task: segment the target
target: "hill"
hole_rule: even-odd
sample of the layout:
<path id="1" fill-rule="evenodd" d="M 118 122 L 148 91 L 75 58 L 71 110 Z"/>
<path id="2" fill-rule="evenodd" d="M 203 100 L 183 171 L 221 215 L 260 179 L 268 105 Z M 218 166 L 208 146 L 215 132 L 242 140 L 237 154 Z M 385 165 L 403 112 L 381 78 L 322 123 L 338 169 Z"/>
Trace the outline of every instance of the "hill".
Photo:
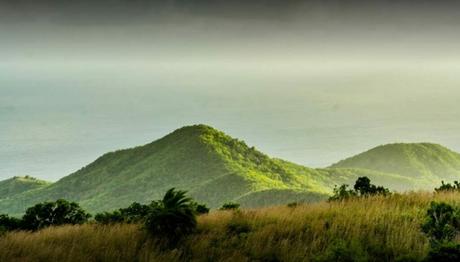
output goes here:
<path id="1" fill-rule="evenodd" d="M 460 154 L 446 148 L 440 145 L 427 143 L 413 143 L 409 144 L 399 143 L 380 146 L 332 165 L 331 168 L 358 168 L 393 174 L 402 175 L 420 183 L 430 184 L 434 182 L 439 183 L 440 180 L 458 180 L 460 177 Z"/>
<path id="2" fill-rule="evenodd" d="M 31 190 L 38 189 L 45 187 L 52 183 L 45 181 L 37 179 L 32 177 L 26 176 L 20 177 L 22 176 L 17 176 L 12 178 L 0 181 L 0 199 L 6 199 L 4 198 L 14 197 L 14 196 Z"/>
<path id="3" fill-rule="evenodd" d="M 47 187 L 0 200 L 0 211 L 15 214 L 23 212 L 25 208 L 40 201 L 62 198 L 78 202 L 92 213 L 126 206 L 134 201 L 145 202 L 160 198 L 165 191 L 172 187 L 187 190 L 192 197 L 215 208 L 229 201 L 233 201 L 245 196 L 249 204 L 257 205 L 256 200 L 251 200 L 251 193 L 270 189 L 289 190 L 308 193 L 323 199 L 331 192 L 331 181 L 327 172 L 322 172 L 269 157 L 244 143 L 208 126 L 196 125 L 182 128 L 152 143 L 142 146 L 106 154 L 87 166 Z M 265 198 L 264 203 L 272 201 Z"/>
<path id="4" fill-rule="evenodd" d="M 156 241 L 151 239 L 138 224 L 126 224 L 105 226 L 94 224 L 71 226 L 52 227 L 36 232 L 11 232 L 0 238 L 0 261 L 425 261 L 430 245 L 428 237 L 421 232 L 421 224 L 425 221 L 426 211 L 431 201 L 444 201 L 457 206 L 460 198 L 459 192 L 435 194 L 425 193 L 413 193 L 396 195 L 389 197 L 374 197 L 355 199 L 351 201 L 300 205 L 293 208 L 282 206 L 262 209 L 244 210 L 240 212 L 216 211 L 198 218 L 198 229 L 195 234 L 188 236 L 174 248 L 164 248 Z"/>
<path id="5" fill-rule="evenodd" d="M 62 198 L 77 202 L 92 213 L 124 207 L 135 201 L 145 203 L 158 199 L 171 187 L 188 191 L 193 198 L 208 205 L 212 208 L 216 208 L 229 201 L 240 202 L 243 207 L 257 207 L 295 202 L 310 202 L 325 199 L 331 194 L 333 187 L 344 183 L 352 185 L 359 176 L 367 176 L 376 184 L 400 191 L 425 188 L 431 189 L 443 179 L 448 180 L 460 178 L 457 165 L 458 154 L 437 145 L 425 144 L 406 145 L 402 144 L 382 146 L 324 169 L 313 169 L 275 158 L 271 158 L 245 143 L 211 127 L 204 125 L 195 125 L 181 128 L 156 141 L 143 146 L 107 153 L 89 165 L 68 176 L 52 184 L 21 191 L 6 191 L 0 197 L 0 212 L 18 215 L 24 212 L 26 208 L 38 202 Z"/>

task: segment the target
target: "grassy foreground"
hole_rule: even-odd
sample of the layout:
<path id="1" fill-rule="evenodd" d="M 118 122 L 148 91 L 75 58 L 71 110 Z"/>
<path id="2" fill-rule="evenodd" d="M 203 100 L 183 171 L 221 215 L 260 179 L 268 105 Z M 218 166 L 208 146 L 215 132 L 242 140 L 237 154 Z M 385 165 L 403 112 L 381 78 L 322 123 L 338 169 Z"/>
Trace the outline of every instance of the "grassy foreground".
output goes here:
<path id="1" fill-rule="evenodd" d="M 409 261 L 423 260 L 429 249 L 428 238 L 419 230 L 429 204 L 432 200 L 443 201 L 456 205 L 460 202 L 460 193 L 407 193 L 388 197 L 375 197 L 332 203 L 321 203 L 289 207 L 285 206 L 261 209 L 237 211 L 218 211 L 198 218 L 198 231 L 185 239 L 174 248 L 166 248 L 156 240 L 152 239 L 137 225 L 111 225 L 107 226 L 92 224 L 48 228 L 34 233 L 26 232 L 12 232 L 0 237 L 0 261 L 351 261 Z"/>

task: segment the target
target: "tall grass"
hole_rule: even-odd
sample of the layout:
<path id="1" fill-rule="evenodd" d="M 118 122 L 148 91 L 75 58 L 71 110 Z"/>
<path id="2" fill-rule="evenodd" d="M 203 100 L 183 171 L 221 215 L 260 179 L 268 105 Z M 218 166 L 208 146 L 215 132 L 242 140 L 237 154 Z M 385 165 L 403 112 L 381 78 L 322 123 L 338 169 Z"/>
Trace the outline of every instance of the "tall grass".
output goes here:
<path id="1" fill-rule="evenodd" d="M 435 194 L 419 192 L 386 197 L 376 197 L 331 203 L 325 202 L 294 207 L 283 206 L 270 208 L 238 211 L 219 211 L 199 217 L 198 231 L 185 239 L 174 248 L 166 248 L 157 241 L 149 238 L 140 225 L 118 225 L 106 226 L 91 224 L 50 228 L 33 233 L 27 232 L 13 232 L 0 237 L 0 261 L 330 261 L 338 258 L 351 258 L 355 261 L 388 261 L 414 259 L 421 259 L 426 256 L 429 246 L 427 238 L 421 233 L 420 226 L 424 219 L 427 207 L 432 200 L 445 201 L 455 205 L 460 202 L 460 193 Z"/>

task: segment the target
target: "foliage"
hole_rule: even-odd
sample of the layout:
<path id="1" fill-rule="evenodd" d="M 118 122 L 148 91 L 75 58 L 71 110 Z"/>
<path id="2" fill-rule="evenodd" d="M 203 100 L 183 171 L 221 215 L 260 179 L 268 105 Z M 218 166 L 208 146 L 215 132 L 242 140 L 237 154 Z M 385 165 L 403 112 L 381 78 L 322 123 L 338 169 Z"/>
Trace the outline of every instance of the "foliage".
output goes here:
<path id="1" fill-rule="evenodd" d="M 52 227 L 32 233 L 26 232 L 12 232 L 0 238 L 0 261 L 187 261 L 314 261 L 314 258 L 322 258 L 322 261 L 335 261 L 327 258 L 352 258 L 356 261 L 423 261 L 430 251 L 429 238 L 421 233 L 420 226 L 424 222 L 427 209 L 432 201 L 454 204 L 460 201 L 460 193 L 445 193 L 433 194 L 424 192 L 399 194 L 385 197 L 379 195 L 354 199 L 346 202 L 324 202 L 312 204 L 304 204 L 293 209 L 284 205 L 270 208 L 243 210 L 239 212 L 213 212 L 205 216 L 197 216 L 198 226 L 195 233 L 182 237 L 180 244 L 168 249 L 161 245 L 163 239 L 151 238 L 146 230 L 139 230 L 142 225 L 125 223 L 119 224 L 103 225 L 90 223 L 74 226 Z M 250 225 L 250 230 L 240 230 L 244 224 Z"/>
<path id="2" fill-rule="evenodd" d="M 427 211 L 426 216 L 426 220 L 422 226 L 423 232 L 427 234 L 434 243 L 445 242 L 452 241 L 459 231 L 460 229 L 460 213 L 458 209 L 449 204 L 442 202 L 441 203 L 435 202 L 431 202 L 430 207 Z"/>
<path id="3" fill-rule="evenodd" d="M 429 252 L 428 256 L 426 260 L 428 262 L 449 262 L 460 261 L 460 244 L 451 242 L 448 242 L 437 245 L 435 245 Z"/>
<path id="4" fill-rule="evenodd" d="M 96 222 L 100 223 L 101 224 L 110 224 L 121 223 L 126 222 L 126 220 L 122 213 L 121 214 L 120 210 L 114 210 L 116 211 L 108 212 L 104 212 L 96 214 L 94 218 Z"/>
<path id="5" fill-rule="evenodd" d="M 152 202 L 152 209 L 147 216 L 145 223 L 145 226 L 150 234 L 157 237 L 166 237 L 173 240 L 178 239 L 193 232 L 196 229 L 197 223 L 192 199 L 187 197 L 185 191 L 178 191 L 173 188 L 168 190 L 162 200 Z"/>
<path id="6" fill-rule="evenodd" d="M 240 204 L 231 202 L 229 202 L 224 204 L 223 204 L 221 208 L 219 209 L 222 210 L 238 210 L 240 208 Z"/>
<path id="7" fill-rule="evenodd" d="M 388 189 L 381 186 L 376 186 L 370 183 L 370 179 L 367 177 L 359 177 L 356 181 L 354 187 L 355 192 L 359 195 L 361 196 L 380 195 L 386 195 L 390 194 Z"/>
<path id="8" fill-rule="evenodd" d="M 437 188 L 435 188 L 435 192 L 442 192 L 449 191 L 451 192 L 456 191 L 460 191 L 460 182 L 456 181 L 453 182 L 453 185 L 449 183 L 444 183 L 444 181 L 441 181 L 441 186 Z"/>
<path id="9" fill-rule="evenodd" d="M 0 234 L 3 232 L 11 231 L 20 229 L 21 227 L 21 219 L 20 219 L 3 214 L 0 214 Z"/>
<path id="10" fill-rule="evenodd" d="M 191 204 L 196 213 L 196 214 L 200 215 L 204 214 L 208 214 L 210 210 L 210 208 L 208 208 L 205 204 L 201 204 L 196 202 L 192 202 L 192 204 Z"/>
<path id="11" fill-rule="evenodd" d="M 329 201 L 346 200 L 352 197 L 358 196 L 354 190 L 348 189 L 348 185 L 344 184 L 340 186 L 339 187 L 335 186 L 333 190 L 333 194 L 329 199 Z"/>
<path id="12" fill-rule="evenodd" d="M 41 180 L 28 176 L 20 177 L 22 176 L 15 176 L 15 177 L 1 181 L 0 182 L 0 199 L 5 198 L 10 198 L 28 191 L 43 188 L 51 184 L 51 183 Z"/>
<path id="13" fill-rule="evenodd" d="M 347 200 L 352 197 L 367 197 L 375 195 L 379 195 L 386 196 L 391 194 L 389 189 L 379 186 L 373 185 L 368 177 L 359 177 L 356 181 L 354 186 L 354 190 L 348 189 L 348 185 L 344 184 L 339 187 L 336 186 L 333 191 L 333 195 L 329 199 L 329 201 Z"/>
<path id="14" fill-rule="evenodd" d="M 29 230 L 36 230 L 51 226 L 69 224 L 81 224 L 87 221 L 91 216 L 83 210 L 77 203 L 73 202 L 69 202 L 63 199 L 60 199 L 55 202 L 45 202 L 37 204 L 34 206 L 27 209 L 25 214 L 22 219 L 22 228 Z"/>

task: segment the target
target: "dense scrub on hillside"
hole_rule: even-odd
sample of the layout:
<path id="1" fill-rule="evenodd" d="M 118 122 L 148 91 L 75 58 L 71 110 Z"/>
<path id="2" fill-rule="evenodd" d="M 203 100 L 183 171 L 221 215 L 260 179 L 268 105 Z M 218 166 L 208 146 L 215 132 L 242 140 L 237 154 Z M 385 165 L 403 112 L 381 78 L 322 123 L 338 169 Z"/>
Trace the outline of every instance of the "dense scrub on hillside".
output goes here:
<path id="1" fill-rule="evenodd" d="M 460 194 L 456 192 L 418 193 L 396 194 L 389 196 L 374 196 L 359 198 L 352 198 L 346 201 L 323 202 L 315 204 L 284 206 L 253 210 L 244 210 L 216 211 L 206 215 L 199 216 L 196 232 L 187 236 L 173 248 L 165 248 L 160 239 L 150 237 L 139 224 L 121 224 L 107 225 L 91 224 L 48 228 L 34 233 L 24 232 L 11 232 L 0 238 L 0 261 L 50 261 L 201 261 L 367 261 L 420 261 L 426 257 L 430 251 L 430 237 L 421 230 L 421 226 L 425 223 L 427 212 L 433 200 L 457 206 L 460 199 Z"/>

